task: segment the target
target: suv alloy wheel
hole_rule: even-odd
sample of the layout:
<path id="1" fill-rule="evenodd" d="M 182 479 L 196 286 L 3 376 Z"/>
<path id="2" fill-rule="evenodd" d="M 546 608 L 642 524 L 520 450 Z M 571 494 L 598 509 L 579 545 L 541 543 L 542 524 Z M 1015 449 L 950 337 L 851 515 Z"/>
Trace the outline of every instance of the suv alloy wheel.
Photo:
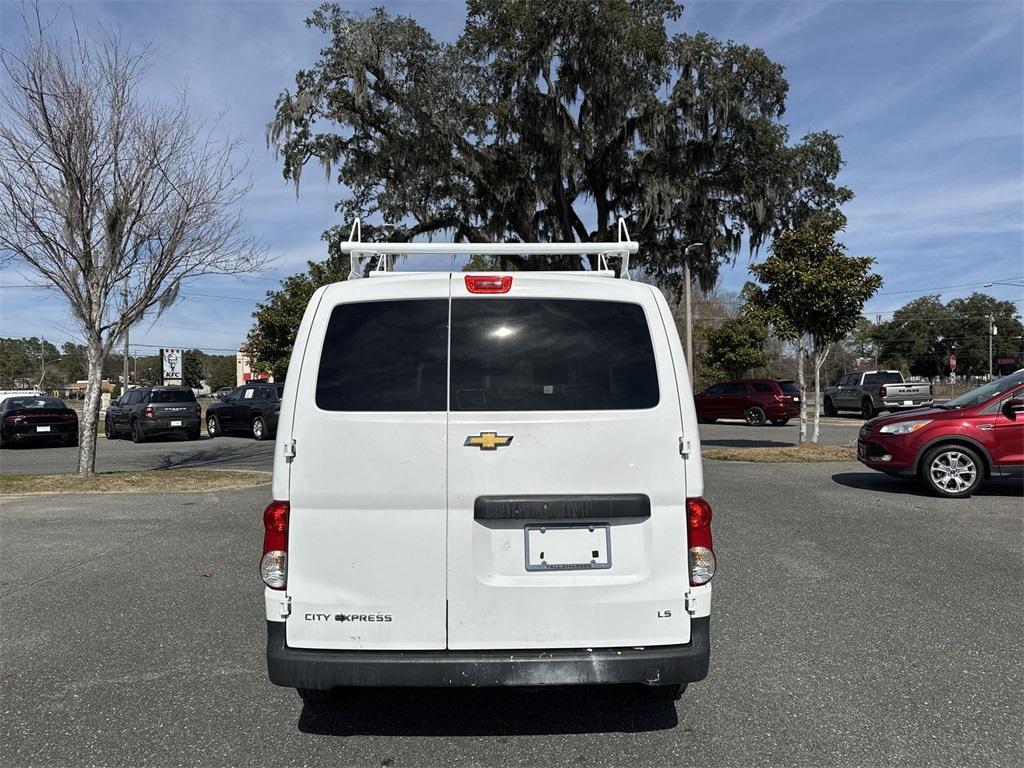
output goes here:
<path id="1" fill-rule="evenodd" d="M 961 445 L 953 444 L 940 446 L 928 452 L 923 459 L 920 471 L 925 485 L 936 495 L 947 498 L 966 498 L 978 488 L 984 476 L 984 466 L 981 460 L 973 450 Z"/>
<path id="2" fill-rule="evenodd" d="M 747 424 L 753 426 L 763 426 L 767 420 L 766 412 L 759 406 L 750 406 L 745 410 L 744 417 Z"/>
<path id="3" fill-rule="evenodd" d="M 206 420 L 208 435 L 212 438 L 220 434 L 219 423 L 217 417 L 214 415 L 209 415 Z"/>
<path id="4" fill-rule="evenodd" d="M 266 438 L 266 425 L 262 416 L 254 416 L 252 423 L 252 435 L 255 440 L 260 441 Z"/>

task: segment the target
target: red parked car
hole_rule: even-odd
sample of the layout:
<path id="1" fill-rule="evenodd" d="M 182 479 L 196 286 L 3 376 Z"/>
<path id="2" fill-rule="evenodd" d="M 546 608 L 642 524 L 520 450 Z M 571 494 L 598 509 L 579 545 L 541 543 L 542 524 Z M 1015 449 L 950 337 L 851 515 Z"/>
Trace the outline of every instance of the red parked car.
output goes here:
<path id="1" fill-rule="evenodd" d="M 799 390 L 795 383 L 787 380 L 759 379 L 750 379 L 717 383 L 703 392 L 695 395 L 694 399 L 698 420 L 711 424 L 718 419 L 743 419 L 751 426 L 762 426 L 769 421 L 776 426 L 786 425 L 790 418 L 799 416 L 800 407 Z"/>
<path id="2" fill-rule="evenodd" d="M 866 423 L 861 429 L 858 444 L 858 459 L 867 466 L 897 477 L 915 478 L 936 495 L 949 498 L 963 498 L 974 492 L 985 478 L 1024 478 L 1024 368 L 1013 374 L 991 382 L 940 405 L 877 418 Z"/>

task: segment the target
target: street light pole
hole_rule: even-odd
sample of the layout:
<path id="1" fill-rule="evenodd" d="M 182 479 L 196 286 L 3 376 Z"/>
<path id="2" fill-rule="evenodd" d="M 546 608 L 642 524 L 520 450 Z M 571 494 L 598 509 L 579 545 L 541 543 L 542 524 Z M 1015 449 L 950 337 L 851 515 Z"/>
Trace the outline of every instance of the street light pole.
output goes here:
<path id="1" fill-rule="evenodd" d="M 991 380 L 993 376 L 993 338 L 997 331 L 996 327 L 994 325 L 994 315 L 990 313 L 988 317 L 989 321 L 989 349 L 988 353 L 989 373 L 989 380 Z"/>
<path id="2" fill-rule="evenodd" d="M 685 313 L 686 357 L 688 375 L 691 388 L 693 387 L 693 354 L 692 331 L 691 284 L 690 253 L 704 246 L 702 242 L 687 245 L 684 250 L 684 279 Z"/>

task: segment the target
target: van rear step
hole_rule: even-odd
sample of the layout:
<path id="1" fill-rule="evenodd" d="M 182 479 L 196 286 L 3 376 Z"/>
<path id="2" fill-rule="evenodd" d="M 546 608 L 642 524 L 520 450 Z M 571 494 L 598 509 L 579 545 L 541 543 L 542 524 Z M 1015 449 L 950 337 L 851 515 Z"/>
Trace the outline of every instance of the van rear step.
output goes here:
<path id="1" fill-rule="evenodd" d="M 489 651 L 342 651 L 297 649 L 286 646 L 285 622 L 267 621 L 267 656 L 270 681 L 279 686 L 319 690 L 345 686 L 400 687 L 465 687 L 618 684 L 675 685 L 703 680 L 707 675 L 710 655 L 710 617 L 691 619 L 691 643 L 684 645 L 658 646 L 644 648 Z"/>

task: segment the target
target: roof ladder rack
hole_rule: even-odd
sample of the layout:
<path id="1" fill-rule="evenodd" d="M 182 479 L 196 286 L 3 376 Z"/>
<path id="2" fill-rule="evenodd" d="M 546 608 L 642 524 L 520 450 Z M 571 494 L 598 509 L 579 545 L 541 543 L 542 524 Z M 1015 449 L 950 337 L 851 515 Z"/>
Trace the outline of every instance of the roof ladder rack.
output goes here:
<path id="1" fill-rule="evenodd" d="M 639 244 L 629 239 L 629 233 L 624 219 L 620 218 L 617 223 L 617 242 L 527 243 L 446 243 L 424 242 L 382 243 L 363 243 L 362 237 L 361 219 L 357 218 L 353 223 L 348 241 L 341 246 L 340 251 L 350 255 L 350 279 L 362 278 L 362 259 L 377 259 L 371 274 L 379 275 L 393 272 L 393 260 L 394 255 L 427 254 L 501 255 L 539 256 L 562 255 L 597 255 L 598 271 L 605 275 L 614 274 L 609 262 L 612 257 L 621 259 L 619 278 L 630 280 L 629 272 L 630 256 L 638 252 Z M 581 274 L 589 273 L 581 269 Z"/>

